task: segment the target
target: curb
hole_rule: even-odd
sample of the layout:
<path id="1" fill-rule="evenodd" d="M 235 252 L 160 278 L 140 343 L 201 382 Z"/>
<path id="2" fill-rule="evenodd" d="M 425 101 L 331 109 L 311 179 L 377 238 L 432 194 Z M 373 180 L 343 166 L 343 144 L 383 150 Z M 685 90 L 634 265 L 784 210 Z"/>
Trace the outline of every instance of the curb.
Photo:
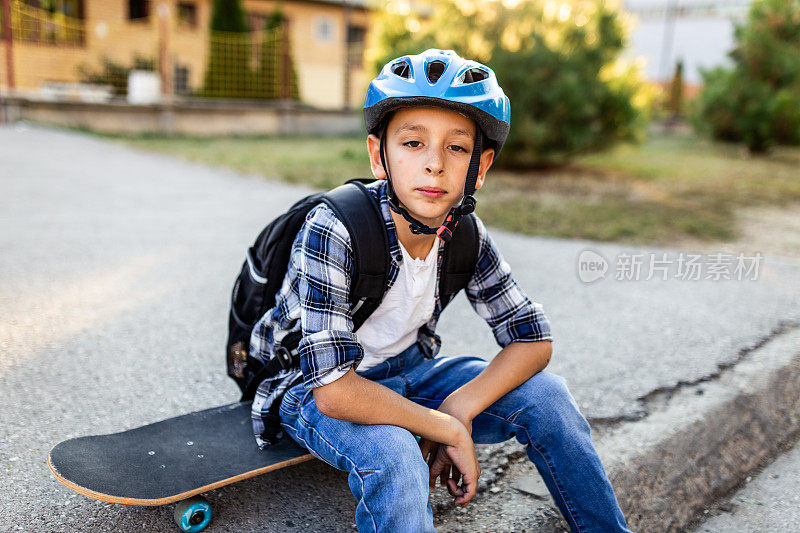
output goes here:
<path id="1" fill-rule="evenodd" d="M 592 429 L 593 439 L 630 529 L 638 533 L 685 531 L 716 500 L 734 490 L 747 475 L 771 460 L 800 436 L 800 324 L 792 323 L 779 328 L 753 348 L 743 350 L 735 363 L 719 367 L 719 372 L 691 383 L 684 383 L 659 394 L 649 394 L 645 399 L 649 414 L 633 422 L 626 421 L 611 425 L 598 423 Z M 505 444 L 484 454 L 484 459 L 506 456 L 511 463 L 502 475 L 488 482 L 498 488 L 483 492 L 482 500 L 462 511 L 443 512 L 440 531 L 569 531 L 534 466 L 520 456 L 519 446 Z"/>
<path id="2" fill-rule="evenodd" d="M 699 383 L 680 389 L 663 401 L 667 404 L 638 422 L 624 424 L 607 432 L 596 444 L 631 530 L 636 531 L 679 531 L 691 524 L 707 505 L 736 488 L 744 477 L 780 452 L 782 447 L 796 440 L 800 429 L 800 329 L 796 326 L 770 339 L 752 351 L 737 364 L 721 371 L 717 379 Z"/>

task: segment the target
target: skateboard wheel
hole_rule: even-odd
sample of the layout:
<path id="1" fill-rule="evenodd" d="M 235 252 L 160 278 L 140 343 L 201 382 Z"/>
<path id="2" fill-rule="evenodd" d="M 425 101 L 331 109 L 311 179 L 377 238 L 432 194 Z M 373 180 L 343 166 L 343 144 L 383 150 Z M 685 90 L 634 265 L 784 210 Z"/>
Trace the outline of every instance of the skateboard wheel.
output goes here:
<path id="1" fill-rule="evenodd" d="M 212 510 L 208 501 L 201 497 L 194 497 L 177 503 L 174 512 L 174 518 L 176 523 L 182 531 L 189 533 L 194 533 L 199 532 L 205 529 L 209 523 L 212 517 Z"/>

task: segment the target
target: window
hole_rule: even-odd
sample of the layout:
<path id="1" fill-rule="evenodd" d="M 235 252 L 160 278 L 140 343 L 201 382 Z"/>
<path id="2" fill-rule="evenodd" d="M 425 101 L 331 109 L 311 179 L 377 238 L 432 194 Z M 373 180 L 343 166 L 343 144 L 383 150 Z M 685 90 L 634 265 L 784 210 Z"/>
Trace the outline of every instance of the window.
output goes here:
<path id="1" fill-rule="evenodd" d="M 179 25 L 181 25 L 194 28 L 197 27 L 197 5 L 193 2 L 179 2 L 177 5 L 177 20 Z"/>
<path id="2" fill-rule="evenodd" d="M 353 67 L 360 67 L 363 63 L 363 58 L 366 30 L 366 28 L 359 26 L 354 26 L 348 26 L 347 37 L 347 49 L 349 57 L 349 64 Z"/>
<path id="3" fill-rule="evenodd" d="M 327 43 L 332 43 L 335 39 L 335 23 L 332 17 L 328 16 L 319 16 L 316 18 L 315 29 L 315 38 L 318 42 Z"/>
<path id="4" fill-rule="evenodd" d="M 348 26 L 348 34 L 347 43 L 363 43 L 365 38 L 366 30 L 363 26 Z"/>
<path id="5" fill-rule="evenodd" d="M 146 19 L 149 15 L 150 8 L 149 4 L 150 4 L 149 0 L 129 0 L 128 4 L 129 8 L 128 13 L 128 19 L 131 20 Z"/>
<path id="6" fill-rule="evenodd" d="M 83 0 L 24 0 L 22 3 L 48 12 L 52 14 L 59 13 L 68 17 L 82 19 L 84 18 L 83 11 Z"/>
<path id="7" fill-rule="evenodd" d="M 187 95 L 192 94 L 189 85 L 189 66 L 175 65 L 174 70 L 174 83 L 173 85 L 175 94 L 182 95 Z"/>

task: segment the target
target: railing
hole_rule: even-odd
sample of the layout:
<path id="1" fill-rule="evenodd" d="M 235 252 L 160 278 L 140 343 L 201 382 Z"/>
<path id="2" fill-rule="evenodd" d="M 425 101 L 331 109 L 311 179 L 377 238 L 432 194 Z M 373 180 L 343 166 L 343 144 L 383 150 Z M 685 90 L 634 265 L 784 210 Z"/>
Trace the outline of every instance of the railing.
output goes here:
<path id="1" fill-rule="evenodd" d="M 86 30 L 84 21 L 80 19 L 69 17 L 57 12 L 53 13 L 42 9 L 33 7 L 18 1 L 11 1 L 11 29 L 15 40 L 44 44 L 70 46 L 84 46 Z"/>
<path id="2" fill-rule="evenodd" d="M 354 40 L 352 35 L 337 35 L 336 39 L 325 42 L 307 38 L 306 29 L 285 18 L 262 30 L 237 33 L 210 31 L 199 21 L 188 22 L 161 3 L 147 18 L 139 20 L 102 20 L 74 18 L 27 5 L 18 0 L 0 0 L 10 5 L 12 40 L 0 39 L 0 48 L 5 43 L 6 53 L 0 53 L 0 86 L 31 92 L 68 84 L 70 88 L 85 85 L 111 86 L 114 96 L 127 96 L 129 75 L 135 70 L 147 70 L 157 74 L 160 94 L 189 97 L 261 100 L 295 100 L 315 106 L 333 108 L 353 106 L 365 81 L 362 77 L 364 38 Z M 297 24 L 307 23 L 298 18 Z"/>
<path id="3" fill-rule="evenodd" d="M 663 20 L 667 18 L 696 18 L 719 17 L 740 17 L 746 14 L 753 0 L 713 0 L 696 2 L 688 4 L 684 2 L 680 3 L 673 0 L 662 0 L 661 5 L 647 5 L 637 6 L 634 2 L 626 1 L 625 8 L 627 12 L 637 16 L 641 20 Z"/>

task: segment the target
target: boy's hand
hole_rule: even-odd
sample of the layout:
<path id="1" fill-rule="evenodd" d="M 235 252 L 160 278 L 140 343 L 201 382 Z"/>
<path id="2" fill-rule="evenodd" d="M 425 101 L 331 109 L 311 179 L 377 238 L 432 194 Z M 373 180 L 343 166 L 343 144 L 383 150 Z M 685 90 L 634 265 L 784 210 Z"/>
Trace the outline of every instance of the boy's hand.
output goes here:
<path id="1" fill-rule="evenodd" d="M 451 415 L 464 425 L 470 435 L 472 431 L 472 417 L 469 413 L 469 406 L 454 395 L 450 395 L 443 401 L 437 410 Z M 456 479 L 458 472 L 454 467 L 452 475 L 449 468 L 445 468 L 441 474 L 440 485 L 447 486 L 446 481 L 451 478 Z M 435 484 L 435 476 L 434 481 Z"/>
<path id="2" fill-rule="evenodd" d="M 454 417 L 464 425 L 470 435 L 472 432 L 472 416 L 468 412 L 468 406 L 453 395 L 450 395 L 443 401 L 437 410 L 448 414 Z"/>
<path id="3" fill-rule="evenodd" d="M 433 442 L 426 439 L 421 439 L 420 446 L 423 457 L 429 465 L 430 471 L 429 485 L 431 489 L 435 488 L 436 478 L 440 477 L 441 485 L 446 486 L 450 495 L 455 497 L 455 505 L 465 505 L 473 499 L 477 490 L 477 484 L 481 471 L 475 452 L 474 445 L 466 427 L 462 427 L 462 431 L 453 444 L 449 445 Z"/>

